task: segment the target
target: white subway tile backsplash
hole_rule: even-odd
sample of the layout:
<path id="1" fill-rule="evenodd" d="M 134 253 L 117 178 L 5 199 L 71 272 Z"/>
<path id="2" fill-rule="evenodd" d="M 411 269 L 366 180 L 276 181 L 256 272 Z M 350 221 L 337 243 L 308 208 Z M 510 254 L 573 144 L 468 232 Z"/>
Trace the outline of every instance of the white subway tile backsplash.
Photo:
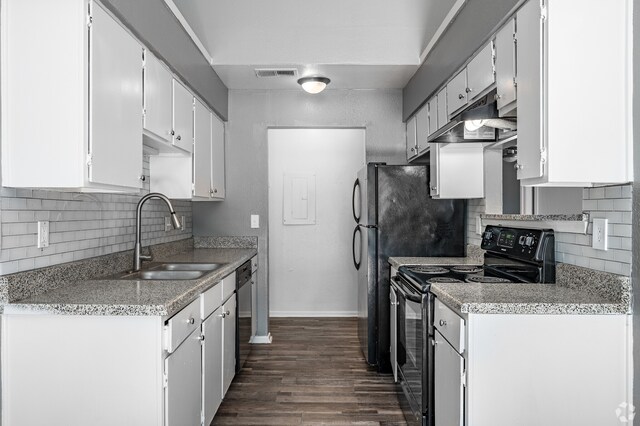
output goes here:
<path id="1" fill-rule="evenodd" d="M 621 187 L 621 197 L 624 198 L 631 198 L 632 196 L 632 186 L 630 185 L 626 185 Z"/>
<path id="2" fill-rule="evenodd" d="M 614 202 L 613 210 L 631 212 L 632 208 L 632 200 L 630 199 L 615 199 Z"/>
<path id="3" fill-rule="evenodd" d="M 605 198 L 621 198 L 622 196 L 622 188 L 619 186 L 613 186 L 611 187 L 605 187 Z"/>
<path id="4" fill-rule="evenodd" d="M 583 210 L 598 210 L 598 201 L 596 200 L 583 200 L 582 206 Z"/>

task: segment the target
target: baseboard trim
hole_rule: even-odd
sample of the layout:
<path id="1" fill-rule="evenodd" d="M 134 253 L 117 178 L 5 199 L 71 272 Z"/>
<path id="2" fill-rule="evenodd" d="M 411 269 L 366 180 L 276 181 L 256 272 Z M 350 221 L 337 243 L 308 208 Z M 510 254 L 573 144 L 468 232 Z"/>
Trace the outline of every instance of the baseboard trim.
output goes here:
<path id="1" fill-rule="evenodd" d="M 271 344 L 272 342 L 272 337 L 270 333 L 269 333 L 265 336 L 252 336 L 250 340 L 251 345 L 252 344 Z"/>
<path id="2" fill-rule="evenodd" d="M 270 311 L 270 317 L 307 317 L 311 318 L 316 317 L 357 317 L 358 314 L 357 311 Z"/>

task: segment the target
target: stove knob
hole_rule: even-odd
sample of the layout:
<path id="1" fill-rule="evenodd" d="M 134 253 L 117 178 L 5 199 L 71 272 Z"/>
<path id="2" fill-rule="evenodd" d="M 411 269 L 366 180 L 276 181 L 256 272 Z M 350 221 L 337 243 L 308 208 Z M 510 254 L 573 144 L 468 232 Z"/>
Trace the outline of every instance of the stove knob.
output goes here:
<path id="1" fill-rule="evenodd" d="M 528 236 L 527 238 L 526 236 L 525 244 L 528 248 L 529 247 L 533 246 L 534 242 L 534 238 L 530 236 Z"/>
<path id="2" fill-rule="evenodd" d="M 491 241 L 493 238 L 493 233 L 489 231 L 485 231 L 483 237 L 486 241 Z"/>

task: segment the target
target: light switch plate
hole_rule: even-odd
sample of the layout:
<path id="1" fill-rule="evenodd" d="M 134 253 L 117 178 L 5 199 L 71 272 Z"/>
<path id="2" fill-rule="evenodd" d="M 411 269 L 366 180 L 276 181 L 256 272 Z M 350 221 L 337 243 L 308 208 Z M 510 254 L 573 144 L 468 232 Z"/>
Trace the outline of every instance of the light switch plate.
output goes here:
<path id="1" fill-rule="evenodd" d="M 592 247 L 600 250 L 608 250 L 608 219 L 593 219 L 593 224 Z"/>
<path id="2" fill-rule="evenodd" d="M 251 215 L 251 227 L 252 229 L 256 229 L 259 228 L 259 215 Z"/>
<path id="3" fill-rule="evenodd" d="M 37 229 L 38 233 L 37 238 L 37 248 L 45 248 L 49 246 L 49 221 L 37 221 Z"/>

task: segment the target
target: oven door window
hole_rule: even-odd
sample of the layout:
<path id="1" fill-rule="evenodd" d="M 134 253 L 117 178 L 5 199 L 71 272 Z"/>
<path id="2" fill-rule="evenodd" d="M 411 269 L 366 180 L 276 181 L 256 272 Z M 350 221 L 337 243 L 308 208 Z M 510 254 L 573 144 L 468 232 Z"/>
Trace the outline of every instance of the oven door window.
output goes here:
<path id="1" fill-rule="evenodd" d="M 423 327 L 422 308 L 421 304 L 407 299 L 403 297 L 399 293 L 398 318 L 398 368 L 401 369 L 406 384 L 410 389 L 417 402 L 421 404 L 422 397 L 423 344 L 426 337 L 423 334 Z"/>

